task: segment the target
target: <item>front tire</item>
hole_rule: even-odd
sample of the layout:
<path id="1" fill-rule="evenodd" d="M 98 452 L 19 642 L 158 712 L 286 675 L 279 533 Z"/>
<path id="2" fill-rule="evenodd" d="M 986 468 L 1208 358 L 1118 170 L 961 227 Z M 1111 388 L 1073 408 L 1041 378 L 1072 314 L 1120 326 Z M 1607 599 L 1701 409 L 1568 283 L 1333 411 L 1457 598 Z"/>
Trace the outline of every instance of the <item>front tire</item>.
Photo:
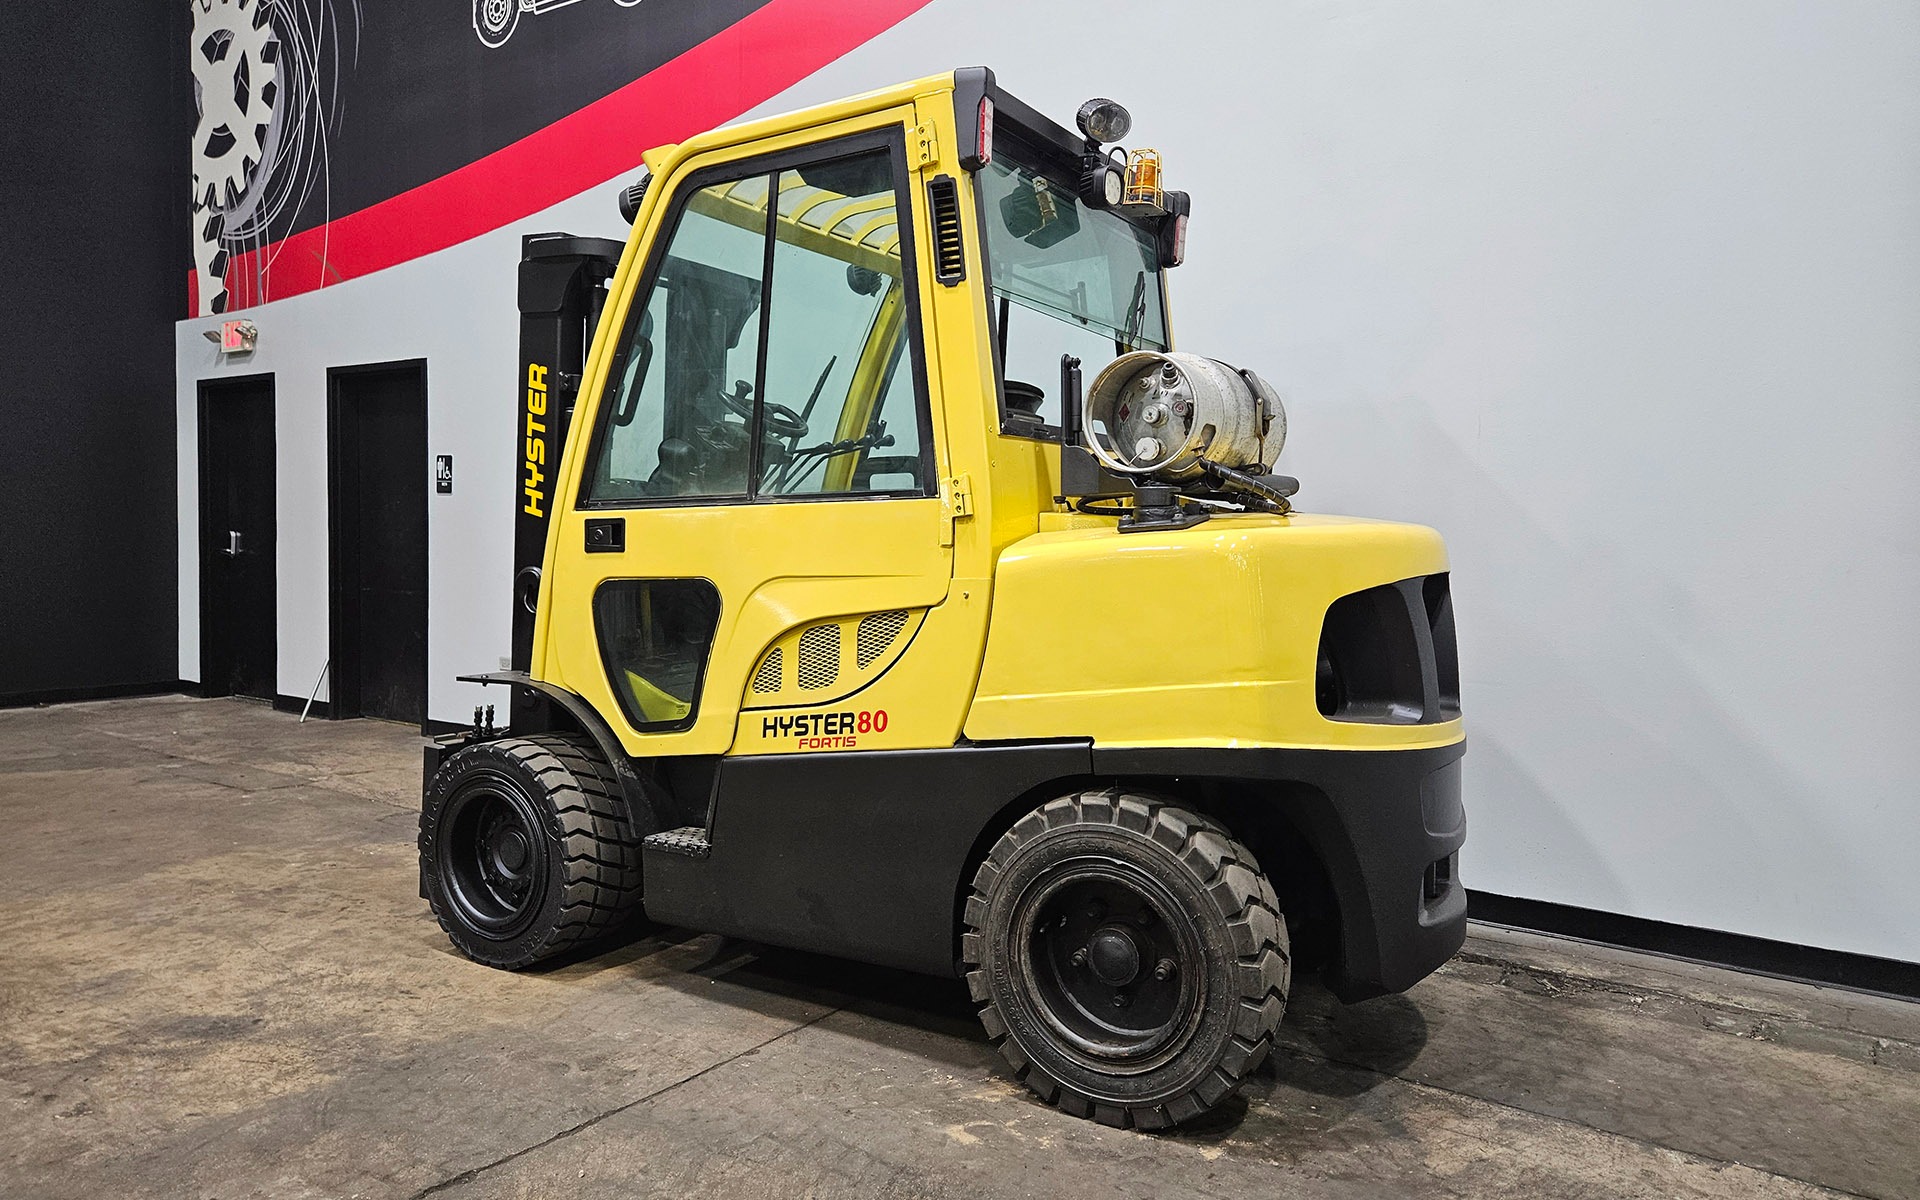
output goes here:
<path id="1" fill-rule="evenodd" d="M 558 733 L 474 743 L 454 752 L 435 773 L 423 798 L 418 841 L 425 894 L 439 923 L 457 947 L 473 960 L 504 969 L 521 969 L 589 941 L 637 911 L 641 893 L 640 838 L 651 830 L 635 829 L 611 770 L 587 740 Z"/>
<path id="2" fill-rule="evenodd" d="M 962 957 L 984 1027 L 1024 1082 L 1046 1102 L 1114 1126 L 1158 1130 L 1199 1115 L 1223 1101 L 1268 1055 L 1288 997 L 1291 971 L 1287 933 L 1273 890 L 1250 851 L 1209 820 L 1168 802 L 1115 790 L 1058 798 L 1018 821 L 995 845 L 977 871 L 965 912 Z"/>

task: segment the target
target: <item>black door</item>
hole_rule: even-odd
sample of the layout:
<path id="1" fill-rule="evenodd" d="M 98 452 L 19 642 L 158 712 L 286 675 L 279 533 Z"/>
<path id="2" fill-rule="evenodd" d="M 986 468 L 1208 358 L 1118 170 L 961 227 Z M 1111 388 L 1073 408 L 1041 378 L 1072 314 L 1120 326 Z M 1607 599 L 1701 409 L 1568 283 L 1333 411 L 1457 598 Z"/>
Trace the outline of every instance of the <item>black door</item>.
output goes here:
<path id="1" fill-rule="evenodd" d="M 276 696 L 275 424 L 272 376 L 201 383 L 199 392 L 200 482 L 201 677 L 204 693 L 211 696 L 234 694 L 271 700 Z"/>
<path id="2" fill-rule="evenodd" d="M 332 716 L 367 716 L 419 724 L 425 721 L 427 672 L 427 532 L 428 462 L 424 362 L 366 368 L 344 368 L 331 371 L 331 540 Z"/>

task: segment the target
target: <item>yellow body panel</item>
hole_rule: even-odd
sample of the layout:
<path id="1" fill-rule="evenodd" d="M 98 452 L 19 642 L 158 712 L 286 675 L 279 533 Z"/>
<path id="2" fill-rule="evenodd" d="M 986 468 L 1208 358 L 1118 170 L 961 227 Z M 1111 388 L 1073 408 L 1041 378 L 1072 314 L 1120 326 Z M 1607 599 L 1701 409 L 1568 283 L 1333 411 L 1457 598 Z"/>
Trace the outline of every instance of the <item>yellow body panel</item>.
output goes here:
<path id="1" fill-rule="evenodd" d="M 586 362 L 574 424 L 559 471 L 536 620 L 532 674 L 578 693 L 602 714 L 635 756 L 952 747 L 956 741 L 1090 736 L 1102 745 L 1405 748 L 1449 744 L 1462 738 L 1460 723 L 1406 726 L 1330 722 L 1314 708 L 1314 668 L 1321 620 L 1334 598 L 1366 587 L 1447 569 L 1441 539 L 1429 529 L 1334 517 L 1222 516 L 1187 531 L 1118 535 L 1112 521 L 1061 510 L 1059 446 L 1002 434 L 973 178 L 958 166 L 950 74 L 697 136 L 644 155 L 653 174 Z M 575 504 L 610 365 L 663 221 L 689 172 L 875 129 L 897 130 L 907 150 L 912 241 L 923 263 L 907 303 L 919 306 L 938 493 L 919 499 L 831 499 L 582 510 Z M 710 579 L 723 605 L 693 723 L 682 731 L 640 733 L 625 720 L 600 655 L 592 616 L 595 589 L 612 578 Z M 808 696 L 787 664 L 777 692 L 756 697 L 752 683 L 776 645 L 793 654 L 807 629 L 833 623 L 847 655 L 862 617 L 899 609 L 912 613 L 902 644 L 851 677 Z M 966 283 L 941 287 L 923 261 L 931 241 L 923 181 L 937 174 L 955 178 L 965 233 Z M 855 390 L 872 389 L 895 339 L 904 335 L 904 304 L 888 304 L 859 365 Z M 624 553 L 586 553 L 583 522 L 614 514 L 626 520 Z M 846 240 L 846 261 L 899 277 L 886 252 Z M 873 398 L 852 397 L 839 436 L 863 426 Z M 852 461 L 833 465 L 835 487 L 851 478 Z M 834 240 L 796 230 L 818 249 Z"/>
<path id="2" fill-rule="evenodd" d="M 987 654 L 965 731 L 972 740 L 1087 736 L 1104 746 L 1403 748 L 1451 744 L 1462 737 L 1460 722 L 1388 725 L 1327 720 L 1315 704 L 1315 670 L 1322 620 L 1334 599 L 1372 586 L 1448 569 L 1440 535 L 1423 527 L 1337 516 L 1223 516 L 1185 530 L 1120 534 L 1109 517 L 1044 518 L 1048 529 L 1011 546 L 999 561 Z"/>
<path id="3" fill-rule="evenodd" d="M 864 687 L 837 701 L 740 710 L 737 731 L 730 753 L 740 755 L 829 750 L 895 750 L 952 747 L 965 717 L 987 614 L 985 593 L 968 588 L 955 588 L 948 601 L 930 610 L 900 657 Z M 964 690 L 955 690 L 956 676 L 964 675 Z"/>

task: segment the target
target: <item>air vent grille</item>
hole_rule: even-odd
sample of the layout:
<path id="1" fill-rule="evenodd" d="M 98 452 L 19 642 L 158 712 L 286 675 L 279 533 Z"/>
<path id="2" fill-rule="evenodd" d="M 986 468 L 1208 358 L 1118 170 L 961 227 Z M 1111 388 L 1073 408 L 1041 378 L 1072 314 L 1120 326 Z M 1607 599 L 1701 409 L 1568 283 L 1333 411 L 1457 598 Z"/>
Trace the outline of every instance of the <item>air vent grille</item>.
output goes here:
<path id="1" fill-rule="evenodd" d="M 1442 573 L 1377 586 L 1341 597 L 1330 606 L 1324 619 L 1316 672 L 1316 700 L 1319 711 L 1330 720 L 1404 725 L 1440 723 L 1461 716 L 1456 646 L 1448 576 Z"/>
<path id="2" fill-rule="evenodd" d="M 837 680 L 840 672 L 841 628 L 838 624 L 826 624 L 812 627 L 803 633 L 798 644 L 798 684 L 801 690 L 819 690 L 832 686 Z"/>
<path id="3" fill-rule="evenodd" d="M 776 646 L 769 651 L 753 677 L 752 688 L 756 694 L 772 694 L 781 690 L 783 665 L 783 654 L 781 648 Z"/>
<path id="4" fill-rule="evenodd" d="M 965 279 L 965 259 L 956 181 L 951 177 L 941 174 L 928 182 L 928 193 L 934 239 L 934 263 L 936 279 L 943 285 L 953 287 Z"/>
<path id="5" fill-rule="evenodd" d="M 863 671 L 890 649 L 907 622 L 908 614 L 904 609 L 870 615 L 862 619 L 858 625 L 856 641 L 857 666 Z"/>

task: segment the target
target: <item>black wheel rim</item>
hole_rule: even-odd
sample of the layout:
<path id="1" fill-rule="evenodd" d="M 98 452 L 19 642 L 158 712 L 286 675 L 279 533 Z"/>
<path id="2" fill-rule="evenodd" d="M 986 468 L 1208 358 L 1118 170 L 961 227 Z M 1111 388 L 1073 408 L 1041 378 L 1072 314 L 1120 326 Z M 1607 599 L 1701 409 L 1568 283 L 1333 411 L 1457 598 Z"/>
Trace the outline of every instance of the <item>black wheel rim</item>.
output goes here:
<path id="1" fill-rule="evenodd" d="M 1014 945 L 1012 980 L 1026 1006 L 1052 1030 L 1061 1049 L 1088 1066 L 1105 1073 L 1138 1074 L 1160 1067 L 1179 1053 L 1200 1021 L 1205 998 L 1205 960 L 1198 936 L 1180 903 L 1163 883 L 1131 862 L 1102 856 L 1066 860 L 1047 869 L 1024 890 L 1013 915 Z"/>
<path id="2" fill-rule="evenodd" d="M 518 0 L 483 0 L 483 21 L 489 31 L 496 33 L 505 27 L 512 12 L 511 6 Z"/>
<path id="3" fill-rule="evenodd" d="M 503 940 L 521 933 L 537 912 L 545 892 L 549 864 L 538 816 L 525 796 L 507 780 L 485 776 L 464 784 L 449 800 L 442 817 L 443 830 L 438 842 L 438 866 L 450 900 L 464 924 L 486 937 Z"/>

